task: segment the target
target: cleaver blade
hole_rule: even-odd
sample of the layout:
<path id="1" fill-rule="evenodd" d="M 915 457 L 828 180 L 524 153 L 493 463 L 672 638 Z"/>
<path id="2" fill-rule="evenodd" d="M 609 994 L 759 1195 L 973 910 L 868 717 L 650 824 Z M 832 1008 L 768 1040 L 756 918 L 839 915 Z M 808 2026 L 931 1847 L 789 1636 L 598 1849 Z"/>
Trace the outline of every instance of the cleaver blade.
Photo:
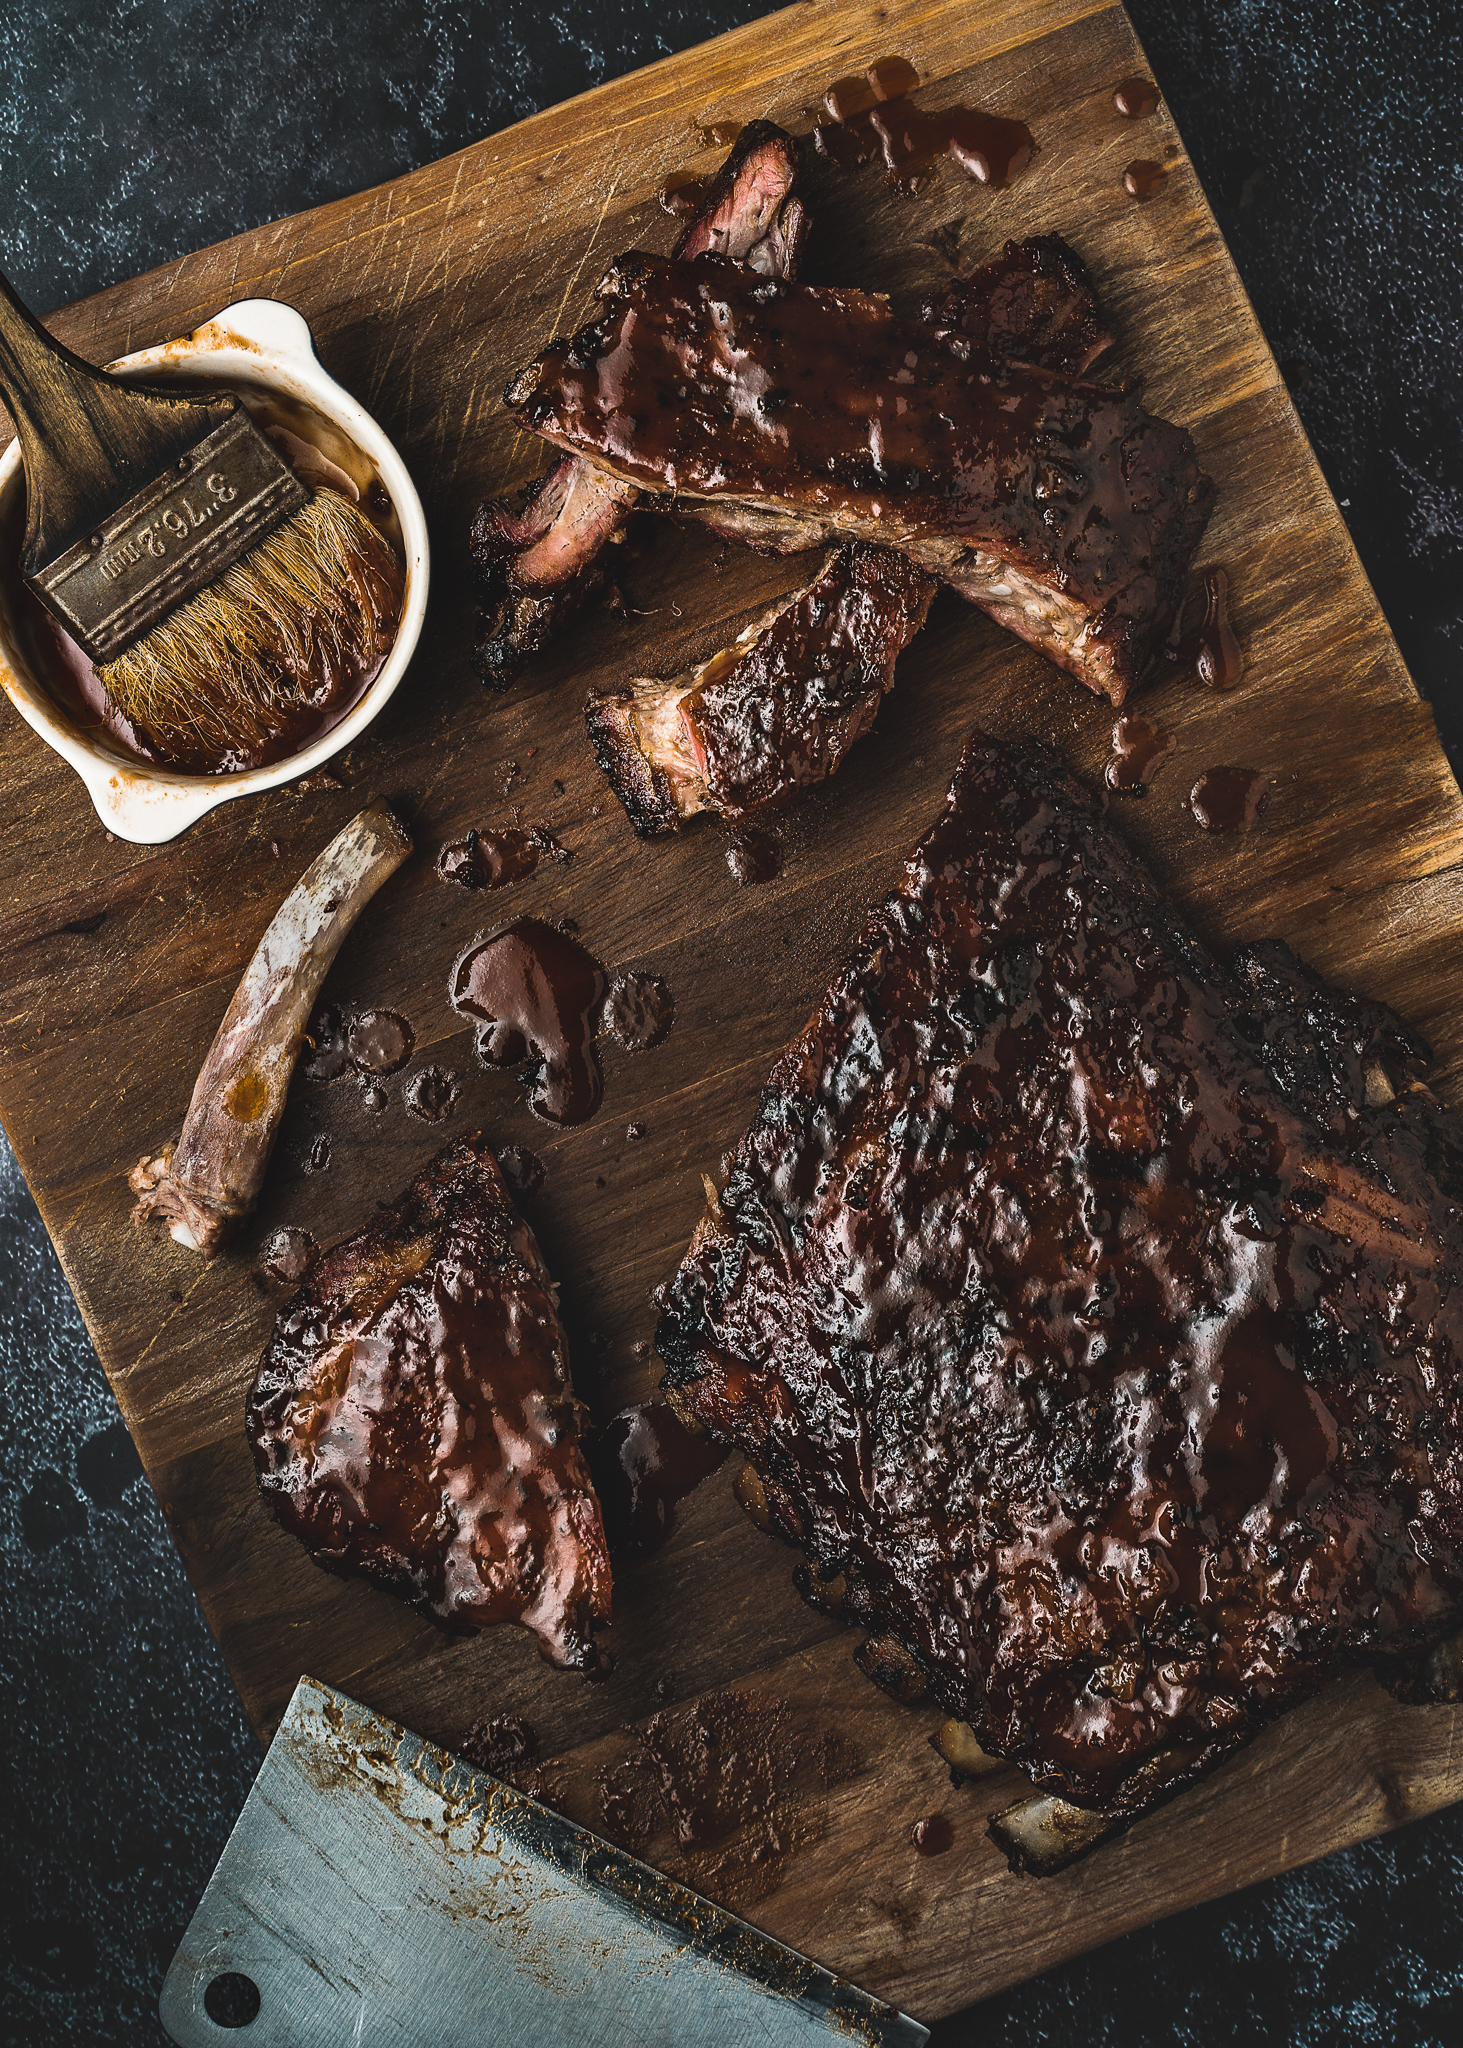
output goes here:
<path id="1" fill-rule="evenodd" d="M 828 2048 L 835 2041 L 914 2048 L 928 2040 L 926 2028 L 534 1800 L 331 1689 L 303 1677 L 162 1987 L 159 2017 L 178 2048 L 220 2048 L 230 2038 L 260 2048 L 545 2048 Z"/>

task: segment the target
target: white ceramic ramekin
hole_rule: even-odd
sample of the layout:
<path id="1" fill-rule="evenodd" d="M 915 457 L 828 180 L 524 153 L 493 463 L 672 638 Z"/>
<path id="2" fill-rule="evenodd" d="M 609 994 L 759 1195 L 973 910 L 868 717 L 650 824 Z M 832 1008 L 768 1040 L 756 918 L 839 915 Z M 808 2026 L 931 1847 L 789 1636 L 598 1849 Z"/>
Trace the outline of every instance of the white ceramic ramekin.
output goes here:
<path id="1" fill-rule="evenodd" d="M 113 745 L 99 729 L 78 727 L 35 675 L 17 626 L 18 561 L 0 558 L 0 684 L 25 720 L 79 774 L 105 827 L 122 839 L 149 844 L 169 841 L 217 805 L 297 779 L 354 742 L 390 698 L 410 661 L 425 613 L 429 566 L 428 536 L 419 495 L 393 445 L 362 407 L 326 373 L 315 354 L 308 324 L 283 303 L 253 298 L 230 306 L 187 337 L 132 354 L 108 366 L 123 375 L 195 380 L 261 389 L 314 407 L 370 460 L 391 497 L 405 543 L 405 587 L 400 627 L 389 657 L 367 690 L 341 722 L 297 753 L 274 765 L 210 778 L 147 767 Z M 14 441 L 0 458 L 0 525 L 18 531 L 16 494 L 25 491 L 19 444 Z"/>

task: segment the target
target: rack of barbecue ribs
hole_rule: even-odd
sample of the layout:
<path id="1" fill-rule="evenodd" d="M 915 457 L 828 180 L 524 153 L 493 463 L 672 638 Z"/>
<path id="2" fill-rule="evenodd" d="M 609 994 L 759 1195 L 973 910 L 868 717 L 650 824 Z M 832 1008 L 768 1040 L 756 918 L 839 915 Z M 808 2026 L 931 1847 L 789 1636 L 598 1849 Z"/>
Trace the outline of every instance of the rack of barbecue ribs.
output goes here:
<path id="1" fill-rule="evenodd" d="M 261 1490 L 282 1523 L 328 1569 L 365 1574 L 455 1630 L 512 1620 L 534 1631 L 546 1658 L 563 1667 L 594 1672 L 603 1661 L 593 1633 L 610 1619 L 611 1571 L 600 1512 L 579 1442 L 583 1412 L 573 1393 L 552 1281 L 481 1134 L 468 1134 L 444 1149 L 400 1199 L 323 1258 L 278 1319 L 247 1404 L 247 1419 Z"/>
<path id="2" fill-rule="evenodd" d="M 672 1402 L 750 1459 L 773 1526 L 807 1553 L 809 1582 L 888 1642 L 986 1753 L 1018 1762 L 1045 1791 L 1121 1826 L 1212 1768 L 1343 1664 L 1366 1661 L 1403 1697 L 1426 1697 L 1463 1594 L 1463 1122 L 1416 1079 L 1426 1048 L 1383 1006 L 1327 987 L 1276 942 L 1250 945 L 1224 967 L 1199 945 L 1053 754 L 972 738 L 945 807 L 805 1030 L 785 1051 L 667 1295 L 656 1340 Z"/>
<path id="3" fill-rule="evenodd" d="M 869 730 L 894 681 L 897 658 L 923 624 L 937 588 L 936 579 L 893 548 L 856 542 L 827 557 L 812 580 L 748 627 L 732 645 L 681 676 L 633 679 L 625 690 L 591 694 L 584 714 L 598 760 L 637 831 L 646 838 L 677 829 L 682 820 L 708 810 L 735 822 L 834 775 L 852 745 Z M 930 324 L 979 335 L 994 355 L 1073 374 L 1086 370 L 1113 346 L 1084 265 L 1060 238 L 1045 236 L 1014 242 L 923 310 Z M 736 520 L 723 530 L 736 538 Z"/>

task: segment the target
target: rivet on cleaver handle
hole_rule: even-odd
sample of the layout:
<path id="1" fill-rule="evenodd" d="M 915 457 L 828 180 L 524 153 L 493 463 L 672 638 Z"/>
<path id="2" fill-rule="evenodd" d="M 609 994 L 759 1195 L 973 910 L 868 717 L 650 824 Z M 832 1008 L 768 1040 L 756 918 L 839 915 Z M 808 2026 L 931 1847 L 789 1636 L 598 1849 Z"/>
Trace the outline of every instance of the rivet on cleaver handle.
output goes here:
<path id="1" fill-rule="evenodd" d="M 159 2015 L 178 2048 L 218 2048 L 230 2038 L 263 2048 L 584 2048 L 750 2048 L 827 2048 L 835 2041 L 918 2048 L 928 2030 L 536 1802 L 308 1678 L 302 1679 L 164 1984 Z"/>

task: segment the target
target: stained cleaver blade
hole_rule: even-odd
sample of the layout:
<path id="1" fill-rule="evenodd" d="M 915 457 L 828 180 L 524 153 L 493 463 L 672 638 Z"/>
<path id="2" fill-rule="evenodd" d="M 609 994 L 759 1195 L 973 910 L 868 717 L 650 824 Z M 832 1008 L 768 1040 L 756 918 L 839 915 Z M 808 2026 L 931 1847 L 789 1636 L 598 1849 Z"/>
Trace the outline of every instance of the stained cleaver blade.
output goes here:
<path id="1" fill-rule="evenodd" d="M 302 1678 L 163 1986 L 159 2016 L 178 2048 L 220 2048 L 229 2039 L 260 2048 L 557 2048 L 829 2048 L 834 2041 L 915 2047 L 929 2038 L 924 2027 L 490 1775 L 469 1767 L 339 1693 Z"/>

